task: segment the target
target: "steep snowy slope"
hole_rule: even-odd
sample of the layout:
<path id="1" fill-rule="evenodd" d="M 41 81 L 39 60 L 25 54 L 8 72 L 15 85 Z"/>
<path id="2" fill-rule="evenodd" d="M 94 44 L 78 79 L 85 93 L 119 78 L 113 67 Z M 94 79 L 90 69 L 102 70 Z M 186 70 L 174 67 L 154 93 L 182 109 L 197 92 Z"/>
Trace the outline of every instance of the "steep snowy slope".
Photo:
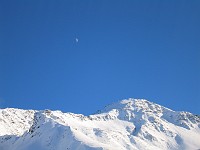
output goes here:
<path id="1" fill-rule="evenodd" d="M 86 116 L 78 114 L 68 113 L 63 113 L 59 111 L 43 110 L 45 111 L 24 110 L 9 108 L 0 110 L 0 150 L 66 150 L 70 149 L 72 150 L 77 149 L 86 150 L 90 149 L 127 150 L 127 149 L 134 150 L 149 150 L 147 149 L 156 150 L 174 150 L 178 149 L 183 150 L 195 150 L 200 149 L 200 116 L 194 115 L 188 112 L 176 112 L 169 109 L 145 100 L 128 99 L 113 104 L 106 107 L 101 111 L 94 115 Z"/>

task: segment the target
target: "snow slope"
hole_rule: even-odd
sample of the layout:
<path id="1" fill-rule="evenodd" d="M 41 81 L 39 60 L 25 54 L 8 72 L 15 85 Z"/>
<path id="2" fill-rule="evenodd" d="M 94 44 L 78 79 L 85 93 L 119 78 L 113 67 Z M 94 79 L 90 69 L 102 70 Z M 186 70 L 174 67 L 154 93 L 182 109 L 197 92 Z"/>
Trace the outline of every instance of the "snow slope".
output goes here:
<path id="1" fill-rule="evenodd" d="M 94 115 L 86 116 L 80 114 L 66 113 L 59 111 L 43 110 L 45 111 L 25 110 L 9 108 L 0 110 L 0 150 L 70 150 L 91 150 L 95 149 L 116 150 L 177 150 L 195 150 L 200 149 L 200 116 L 192 114 L 188 112 L 177 112 L 156 104 L 150 102 L 146 100 L 126 99 L 108 106 Z"/>

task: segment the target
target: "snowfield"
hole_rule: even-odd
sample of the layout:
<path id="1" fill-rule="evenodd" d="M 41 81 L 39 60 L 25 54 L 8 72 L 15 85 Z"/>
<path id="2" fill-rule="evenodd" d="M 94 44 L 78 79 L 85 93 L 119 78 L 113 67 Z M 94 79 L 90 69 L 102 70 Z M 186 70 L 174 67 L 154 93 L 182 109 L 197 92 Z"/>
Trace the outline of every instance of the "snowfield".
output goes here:
<path id="1" fill-rule="evenodd" d="M 15 108 L 0 109 L 0 150 L 95 150 L 152 150 L 196 150 L 200 149 L 200 115 L 194 115 L 188 112 L 177 112 L 146 100 L 132 99 L 126 99 L 108 106 L 94 115 L 86 116 L 80 114 L 68 113 L 64 113 L 60 111 L 42 110 L 44 111 L 13 109 Z"/>

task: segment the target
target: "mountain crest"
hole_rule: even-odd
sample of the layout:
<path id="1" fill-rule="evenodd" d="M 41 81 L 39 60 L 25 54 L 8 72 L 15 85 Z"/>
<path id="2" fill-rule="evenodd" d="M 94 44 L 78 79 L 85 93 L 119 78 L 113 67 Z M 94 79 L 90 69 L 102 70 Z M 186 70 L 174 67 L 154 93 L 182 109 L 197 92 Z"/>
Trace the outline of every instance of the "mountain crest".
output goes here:
<path id="1" fill-rule="evenodd" d="M 10 108 L 0 110 L 0 149 L 3 150 L 43 150 L 43 149 L 47 150 L 88 149 L 112 149 L 127 150 L 154 149 L 158 150 L 185 149 L 199 149 L 200 145 L 199 141 L 200 137 L 200 116 L 192 114 L 188 112 L 177 112 L 143 99 L 126 99 L 107 106 L 97 114 L 86 116 L 80 114 L 68 113 L 64 113 L 60 111 L 42 110 L 44 111 L 30 110 L 25 110 Z"/>

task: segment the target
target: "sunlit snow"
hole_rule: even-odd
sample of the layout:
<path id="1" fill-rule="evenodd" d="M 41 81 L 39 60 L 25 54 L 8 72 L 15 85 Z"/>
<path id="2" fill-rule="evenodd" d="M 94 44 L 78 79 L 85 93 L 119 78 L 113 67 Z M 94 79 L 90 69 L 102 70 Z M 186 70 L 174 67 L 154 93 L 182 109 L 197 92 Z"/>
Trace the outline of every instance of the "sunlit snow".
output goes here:
<path id="1" fill-rule="evenodd" d="M 200 116 L 192 114 L 188 112 L 177 112 L 156 104 L 150 102 L 146 100 L 128 99 L 107 106 L 96 114 L 95 115 L 85 116 L 80 114 L 66 113 L 60 111 L 42 110 L 44 111 L 29 110 L 25 110 L 9 108 L 0 110 L 0 150 L 69 150 L 67 149 L 76 150 L 89 150 L 93 149 L 118 150 L 172 150 L 176 149 L 185 150 L 200 149 Z"/>

